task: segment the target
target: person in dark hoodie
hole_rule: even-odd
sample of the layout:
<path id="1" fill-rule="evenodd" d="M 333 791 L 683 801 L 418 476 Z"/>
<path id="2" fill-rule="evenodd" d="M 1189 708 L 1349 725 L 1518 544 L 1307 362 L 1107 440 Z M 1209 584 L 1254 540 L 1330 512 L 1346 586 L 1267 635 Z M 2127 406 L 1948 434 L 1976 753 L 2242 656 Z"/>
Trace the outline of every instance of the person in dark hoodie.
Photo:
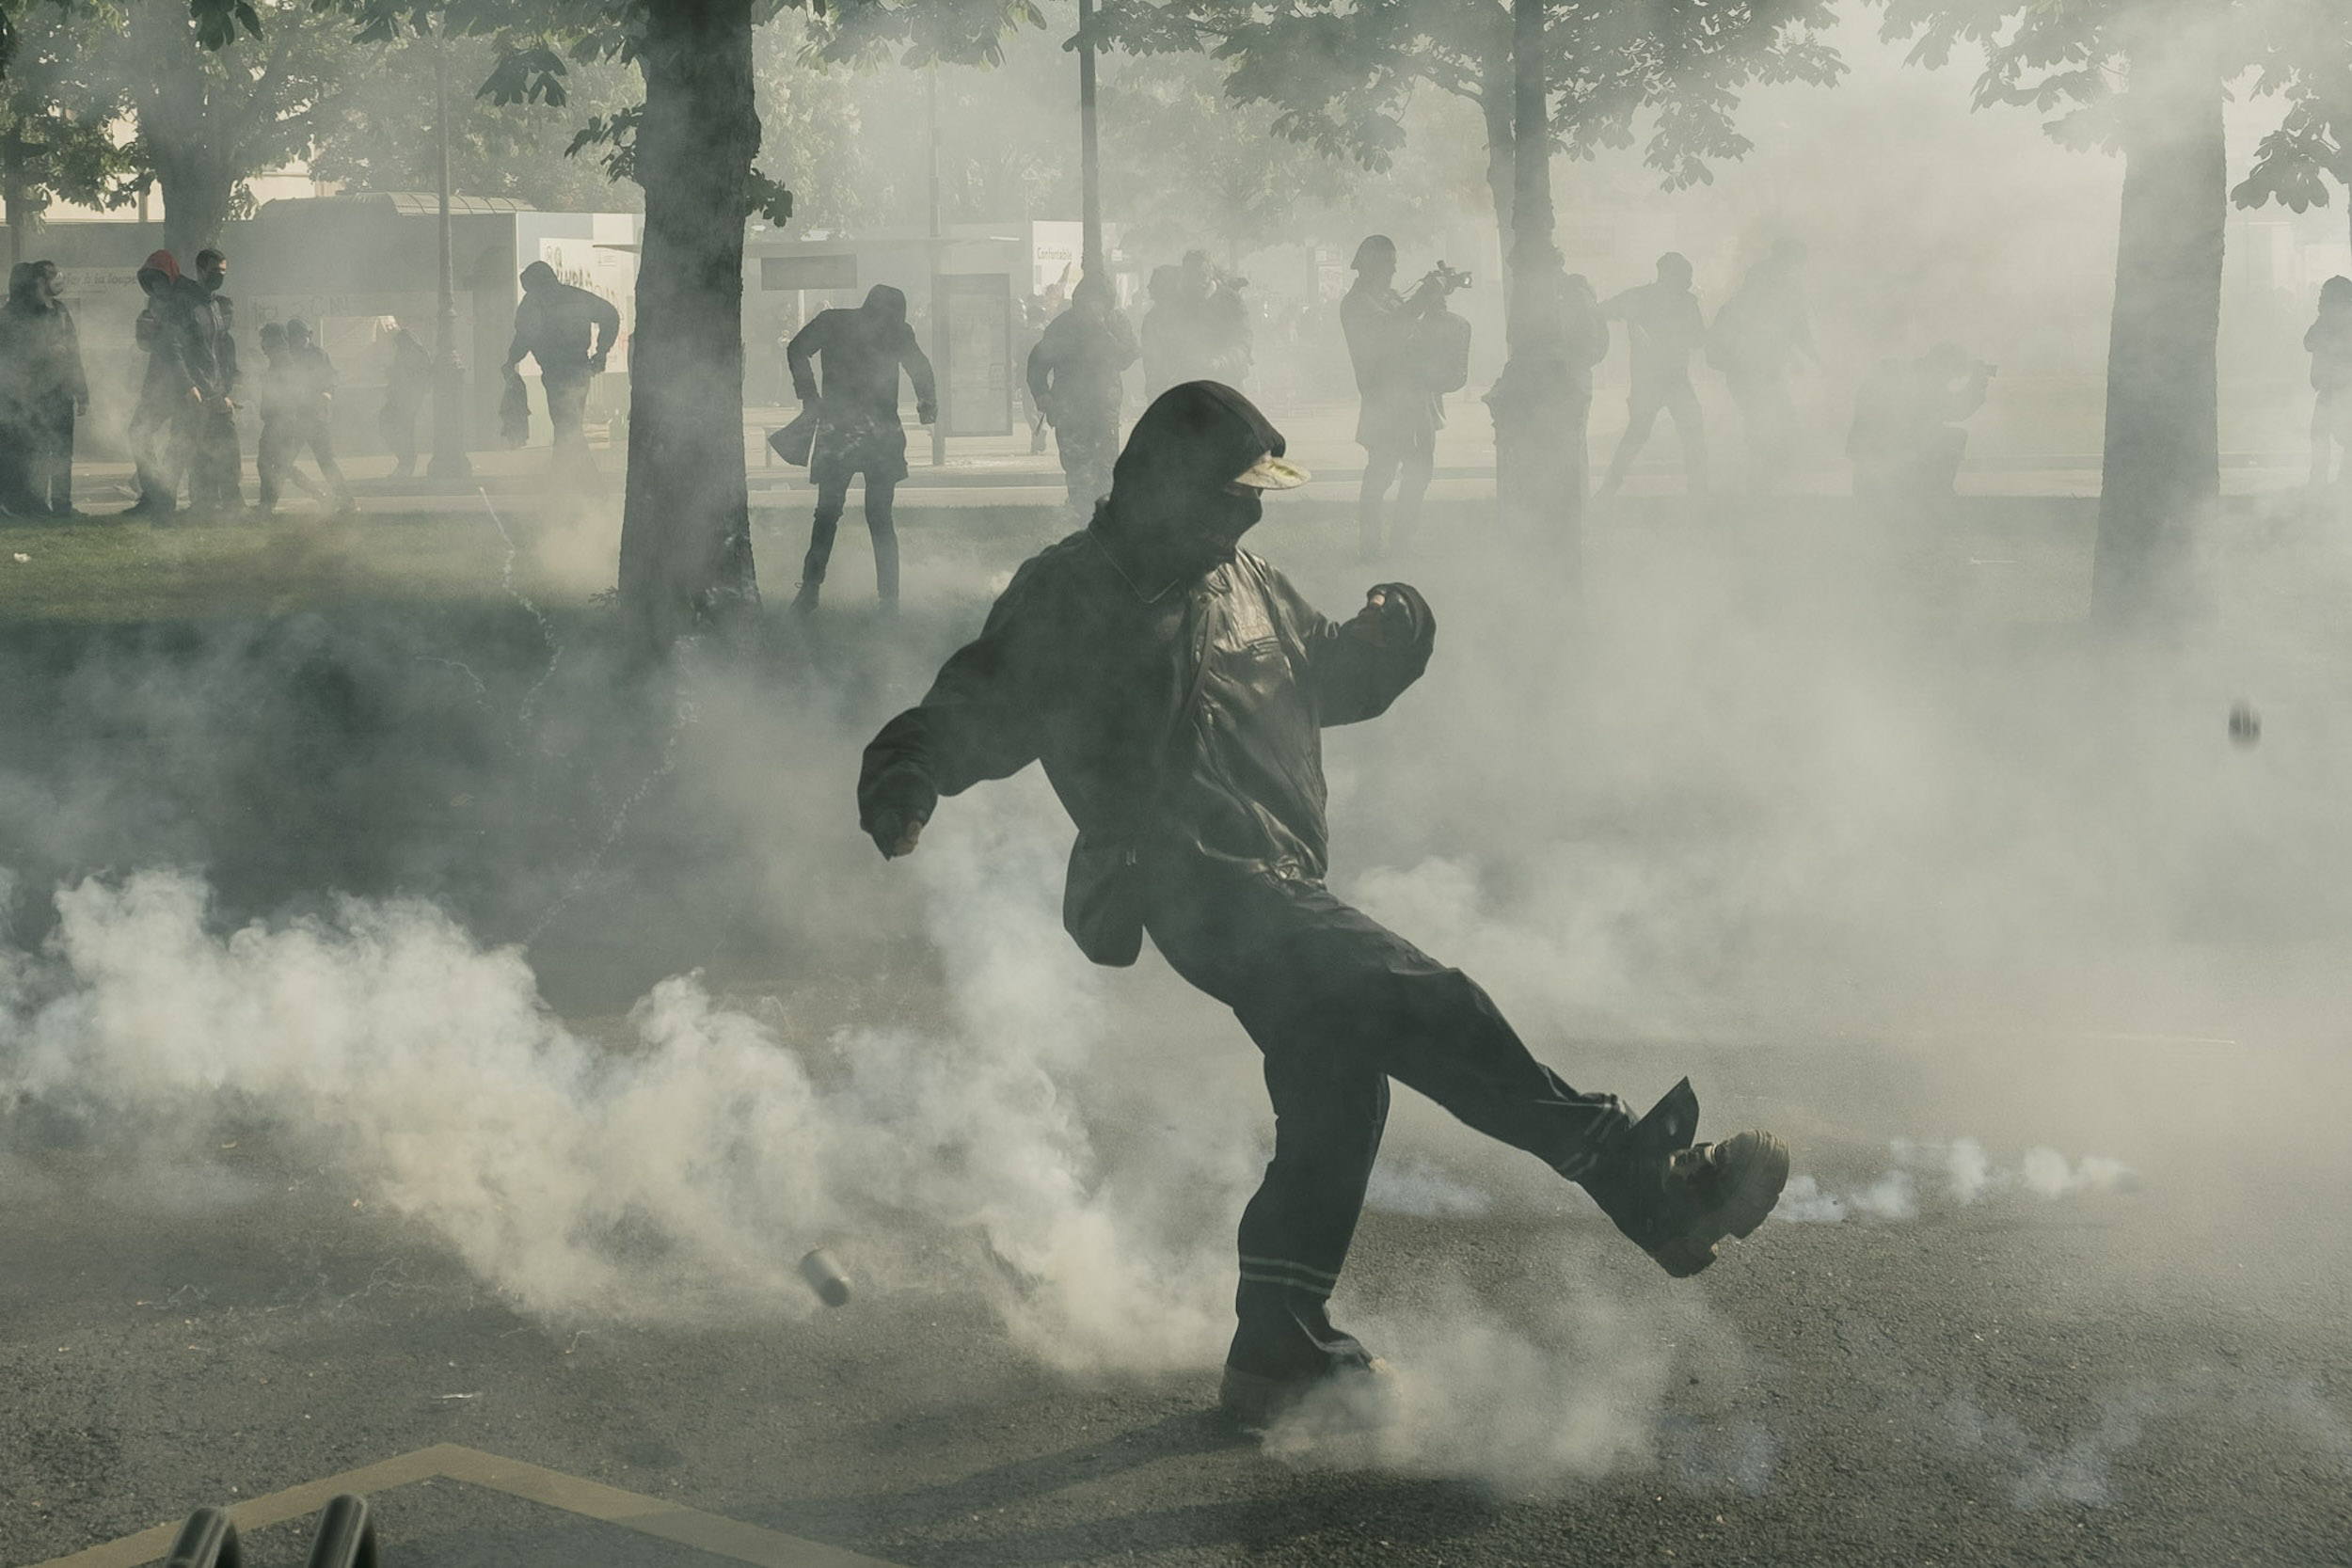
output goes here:
<path id="1" fill-rule="evenodd" d="M 0 504 L 26 515 L 72 516 L 72 470 L 76 416 L 87 412 L 88 393 L 73 318 L 56 293 L 58 269 L 53 261 L 18 263 L 11 272 L 8 303 L 0 309 L 0 446 L 5 446 L 7 472 L 0 479 Z"/>
<path id="2" fill-rule="evenodd" d="M 517 366 L 527 354 L 538 364 L 548 412 L 555 464 L 560 474 L 594 471 L 583 427 L 586 402 L 593 376 L 603 372 L 620 335 L 621 321 L 616 307 L 594 293 L 562 281 L 547 261 L 533 261 L 518 277 L 524 293 L 516 310 L 514 335 L 502 371 L 511 384 L 518 382 Z"/>
<path id="3" fill-rule="evenodd" d="M 1065 886 L 1064 925 L 1094 962 L 1133 963 L 1146 931 L 1174 970 L 1232 1010 L 1261 1051 L 1276 1119 L 1275 1154 L 1241 1221 L 1236 1324 L 1219 1402 L 1243 1426 L 1261 1430 L 1312 1389 L 1334 1383 L 1374 1386 L 1382 1364 L 1330 1321 L 1327 1302 L 1343 1266 L 1384 1127 L 1391 1077 L 1583 1185 L 1622 1230 L 1676 1276 L 1705 1269 L 1724 1238 L 1749 1234 L 1772 1210 L 1788 1172 L 1787 1148 L 1767 1132 L 1694 1145 L 1698 1103 L 1686 1079 L 1637 1123 L 1614 1096 L 1578 1093 L 1532 1055 L 1482 989 L 1336 898 L 1328 888 L 1321 729 L 1378 717 L 1424 670 L 1435 641 L 1431 609 L 1412 587 L 1383 582 L 1344 625 L 1319 615 L 1282 574 L 1238 543 L 1262 515 L 1261 492 L 1304 483 L 1279 435 L 1241 393 L 1216 382 L 1173 387 L 1139 419 L 1092 523 L 1022 565 L 973 641 L 949 657 L 921 704 L 891 720 L 866 750 L 858 789 L 861 826 L 887 858 L 914 851 L 940 799 L 1039 762 L 1079 831 Z"/>
<path id="4" fill-rule="evenodd" d="M 135 341 L 149 357 L 132 426 L 141 497 L 128 511 L 134 514 L 168 515 L 176 511 L 178 487 L 186 475 L 207 417 L 226 403 L 210 297 L 199 283 L 182 275 L 170 252 L 158 249 L 140 269 L 136 277 L 149 301 L 135 323 Z"/>
<path id="5" fill-rule="evenodd" d="M 875 285 L 859 308 L 822 310 L 790 340 L 786 356 L 797 397 L 818 411 L 818 424 L 809 463 L 809 477 L 819 492 L 794 609 L 804 612 L 816 609 L 851 480 L 863 474 L 865 516 L 873 544 L 879 596 L 885 610 L 895 610 L 898 594 L 898 559 L 893 515 L 895 485 L 907 477 L 906 438 L 898 409 L 899 379 L 902 370 L 915 389 L 918 420 L 928 426 L 938 417 L 932 368 L 908 323 L 905 294 L 894 286 Z"/>

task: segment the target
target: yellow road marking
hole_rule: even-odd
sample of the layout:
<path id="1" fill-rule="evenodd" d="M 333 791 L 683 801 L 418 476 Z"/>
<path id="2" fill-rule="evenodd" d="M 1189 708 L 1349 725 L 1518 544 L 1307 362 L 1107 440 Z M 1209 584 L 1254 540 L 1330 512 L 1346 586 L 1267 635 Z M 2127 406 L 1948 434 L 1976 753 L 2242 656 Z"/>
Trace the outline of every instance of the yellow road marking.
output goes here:
<path id="1" fill-rule="evenodd" d="M 893 1568 L 878 1560 L 459 1445 L 444 1444 L 241 1502 L 230 1508 L 232 1522 L 243 1534 L 318 1512 L 331 1497 L 347 1492 L 365 1496 L 436 1478 L 476 1485 L 761 1568 Z M 166 1557 L 181 1526 L 166 1524 L 31 1568 L 136 1568 Z"/>

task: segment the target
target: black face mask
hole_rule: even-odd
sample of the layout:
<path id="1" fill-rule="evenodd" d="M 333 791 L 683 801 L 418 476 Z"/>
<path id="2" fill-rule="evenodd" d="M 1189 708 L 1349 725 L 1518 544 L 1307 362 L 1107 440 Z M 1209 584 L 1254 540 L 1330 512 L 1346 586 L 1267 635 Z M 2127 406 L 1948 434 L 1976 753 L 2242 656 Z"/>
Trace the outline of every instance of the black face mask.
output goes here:
<path id="1" fill-rule="evenodd" d="M 1201 578 L 1234 560 L 1238 539 L 1262 519 L 1263 512 L 1262 493 L 1252 488 L 1236 492 L 1221 488 L 1208 496 L 1189 515 L 1178 546 L 1175 567 L 1186 580 Z"/>

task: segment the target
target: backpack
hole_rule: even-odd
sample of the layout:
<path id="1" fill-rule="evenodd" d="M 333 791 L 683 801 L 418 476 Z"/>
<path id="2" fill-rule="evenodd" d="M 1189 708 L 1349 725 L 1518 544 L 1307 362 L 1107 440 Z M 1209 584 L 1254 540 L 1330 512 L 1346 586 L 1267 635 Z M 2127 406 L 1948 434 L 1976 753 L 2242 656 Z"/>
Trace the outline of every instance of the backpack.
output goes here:
<path id="1" fill-rule="evenodd" d="M 1419 317 L 1413 324 L 1411 341 L 1415 368 L 1426 390 L 1441 395 L 1462 389 L 1469 380 L 1471 325 L 1466 319 L 1439 307 Z"/>

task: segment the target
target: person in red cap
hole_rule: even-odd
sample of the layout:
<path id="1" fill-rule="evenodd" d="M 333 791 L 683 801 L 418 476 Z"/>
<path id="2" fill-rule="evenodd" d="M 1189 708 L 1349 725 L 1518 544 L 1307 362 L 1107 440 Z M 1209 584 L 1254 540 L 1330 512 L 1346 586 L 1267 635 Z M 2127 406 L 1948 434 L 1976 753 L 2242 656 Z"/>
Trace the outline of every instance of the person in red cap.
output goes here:
<path id="1" fill-rule="evenodd" d="M 132 427 L 141 496 L 129 512 L 167 515 L 176 510 L 179 488 L 195 455 L 207 420 L 227 405 L 227 391 L 216 349 L 214 315 L 208 292 L 197 281 L 183 276 L 170 251 L 158 249 L 141 267 L 136 277 L 149 300 L 136 324 L 136 341 L 150 356 Z"/>
<path id="2" fill-rule="evenodd" d="M 1134 963 L 1145 931 L 1179 975 L 1232 1008 L 1262 1053 L 1276 1121 L 1274 1156 L 1240 1223 L 1236 1332 L 1228 1354 L 1219 1404 L 1244 1427 L 1261 1430 L 1314 1387 L 1374 1377 L 1383 1367 L 1327 1310 L 1355 1230 L 1383 1130 L 1392 1077 L 1582 1185 L 1625 1233 L 1676 1276 L 1705 1269 L 1725 1237 L 1750 1234 L 1772 1209 L 1788 1171 L 1787 1147 L 1765 1132 L 1696 1145 L 1697 1101 L 1686 1079 L 1637 1123 L 1614 1095 L 1580 1093 L 1533 1056 L 1484 990 L 1330 893 L 1320 731 L 1380 716 L 1422 673 L 1434 648 L 1435 620 L 1421 594 L 1402 583 L 1376 584 L 1353 620 L 1337 624 L 1315 611 L 1282 574 L 1239 543 L 1262 515 L 1261 492 L 1304 483 L 1279 431 L 1230 386 L 1198 380 L 1169 388 L 1139 419 L 1090 524 L 1022 565 L 974 641 L 950 657 L 920 704 L 891 720 L 866 750 L 858 789 L 861 825 L 887 858 L 913 853 L 940 799 L 1039 763 L 1079 830 L 1064 890 L 1064 926 L 1096 963 Z"/>

